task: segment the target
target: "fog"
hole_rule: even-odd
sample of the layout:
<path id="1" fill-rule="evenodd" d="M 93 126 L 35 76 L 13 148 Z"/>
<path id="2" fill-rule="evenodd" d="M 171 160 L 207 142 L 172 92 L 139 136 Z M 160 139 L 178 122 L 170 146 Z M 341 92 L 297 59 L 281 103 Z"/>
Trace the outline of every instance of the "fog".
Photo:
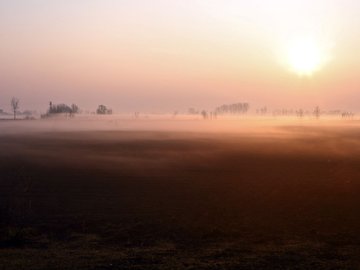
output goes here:
<path id="1" fill-rule="evenodd" d="M 150 269 L 147 261 L 141 258 L 159 258 L 155 265 L 170 264 L 170 270 L 188 260 L 187 254 L 191 253 L 191 259 L 198 267 L 203 261 L 205 251 L 210 264 L 217 262 L 244 269 L 253 264 L 259 269 L 270 269 L 275 259 L 290 269 L 295 263 L 288 259 L 289 253 L 298 254 L 299 269 L 311 269 L 317 264 L 325 265 L 323 269 L 330 269 L 334 262 L 333 255 L 327 258 L 323 254 L 339 254 L 338 269 L 358 265 L 358 241 L 359 216 L 355 214 L 359 211 L 360 170 L 360 131 L 358 118 L 342 119 L 338 117 L 259 117 L 252 116 L 226 117 L 204 120 L 198 116 L 146 115 L 135 118 L 131 115 L 113 115 L 109 116 L 76 116 L 72 118 L 51 118 L 35 120 L 0 120 L 0 211 L 4 229 L 26 227 L 23 237 L 1 242 L 4 251 L 0 256 L 0 260 L 12 263 L 10 269 L 18 269 L 19 262 L 6 259 L 20 254 L 29 258 L 20 262 L 24 269 L 37 269 L 50 259 L 67 269 L 83 264 L 82 269 L 88 269 L 88 245 L 95 250 L 93 258 L 105 265 L 112 264 L 121 266 L 133 262 L 135 249 L 145 253 L 138 255 L 142 269 Z M 221 257 L 214 253 L 214 248 L 232 255 Z M 18 243 L 22 244 L 21 249 L 13 248 Z M 114 252 L 120 250 L 121 256 Z"/>
<path id="2" fill-rule="evenodd" d="M 10 115 L 8 120 L 0 120 L 0 134 L 5 134 L 35 132 L 92 131 L 165 131 L 197 133 L 231 133 L 254 134 L 265 134 L 269 135 L 273 133 L 279 134 L 283 132 L 282 127 L 325 127 L 339 130 L 359 127 L 360 121 L 356 118 L 344 119 L 339 116 L 330 117 L 324 116 L 317 120 L 313 115 L 300 118 L 295 116 L 258 116 L 250 115 L 228 116 L 220 116 L 213 119 L 205 119 L 200 115 L 183 115 L 161 114 L 141 114 L 138 116 L 131 114 L 101 115 L 77 115 L 73 117 L 55 116 L 43 119 L 25 120 L 12 121 Z"/>
<path id="3" fill-rule="evenodd" d="M 57 139 L 52 143 L 56 144 L 56 140 L 64 140 L 74 137 L 81 145 L 82 139 L 87 143 L 106 141 L 138 142 L 150 140 L 152 141 L 173 140 L 175 145 L 178 139 L 188 141 L 194 140 L 200 143 L 209 140 L 214 140 L 222 144 L 226 142 L 235 142 L 245 150 L 250 145 L 256 145 L 255 149 L 248 151 L 260 151 L 272 155 L 274 144 L 278 144 L 276 152 L 293 153 L 307 153 L 313 155 L 320 155 L 325 152 L 337 155 L 348 155 L 355 152 L 359 145 L 358 139 L 360 122 L 357 118 L 345 119 L 338 117 L 323 117 L 317 118 L 310 116 L 300 118 L 296 117 L 254 116 L 224 116 L 213 119 L 204 119 L 198 115 L 144 115 L 139 116 L 129 115 L 88 116 L 80 115 L 73 117 L 53 117 L 36 120 L 0 120 L 0 135 L 4 138 L 18 137 L 25 138 L 29 136 L 40 141 L 46 137 Z M 287 144 L 286 148 L 278 148 L 282 144 Z M 2 145 L 6 146 L 5 140 Z"/>

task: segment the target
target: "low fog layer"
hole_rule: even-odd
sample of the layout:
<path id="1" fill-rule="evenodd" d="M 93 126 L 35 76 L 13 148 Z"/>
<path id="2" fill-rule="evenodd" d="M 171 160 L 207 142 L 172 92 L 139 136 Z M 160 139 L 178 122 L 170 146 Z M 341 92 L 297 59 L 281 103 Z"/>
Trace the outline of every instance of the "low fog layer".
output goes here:
<path id="1" fill-rule="evenodd" d="M 218 260 L 229 266 L 229 258 L 234 258 L 234 269 L 246 269 L 252 264 L 257 269 L 264 269 L 276 260 L 290 265 L 282 268 L 290 269 L 295 261 L 288 254 L 300 254 L 296 262 L 306 265 L 298 269 L 312 269 L 326 258 L 326 263 L 333 268 L 333 253 L 341 259 L 338 269 L 357 269 L 349 265 L 350 261 L 358 262 L 359 218 L 360 192 L 360 130 L 357 120 L 339 120 L 304 118 L 239 118 L 216 120 L 156 118 L 138 119 L 113 117 L 57 119 L 0 122 L 0 207 L 10 205 L 10 225 L 22 224 L 40 233 L 30 237 L 35 244 L 40 239 L 50 239 L 55 247 L 69 248 L 69 255 L 61 255 L 61 263 L 75 254 L 74 247 L 88 247 L 91 242 L 85 239 L 96 239 L 96 247 L 115 248 L 123 254 L 123 247 L 134 259 L 134 249 L 144 248 L 167 263 L 184 250 L 193 257 L 204 258 L 203 250 L 218 250 L 233 257 L 214 255 L 209 260 L 209 265 Z M 54 249 L 35 248 L 36 256 L 50 256 L 53 264 Z M 170 251 L 148 248 L 159 244 L 174 247 Z M 248 263 L 248 257 L 263 264 Z M 81 259 L 72 259 L 80 264 L 84 257 L 81 250 Z M 95 259 L 103 251 L 95 249 Z M 265 255 L 259 254 L 259 250 L 267 250 Z M 105 260 L 107 265 L 114 257 Z M 144 270 L 149 262 L 144 260 Z M 18 249 L 12 249 L 19 257 Z M 244 267 L 238 263 L 244 259 Z M 176 263 L 170 270 L 181 264 Z"/>
<path id="2" fill-rule="evenodd" d="M 313 117 L 305 117 L 300 119 L 296 117 L 254 117 L 250 116 L 242 117 L 223 117 L 211 120 L 209 119 L 205 120 L 198 116 L 194 116 L 152 115 L 147 115 L 136 118 L 131 115 L 113 115 L 109 116 L 77 116 L 73 118 L 68 118 L 62 117 L 37 120 L 24 120 L 18 121 L 4 120 L 0 121 L 0 134 L 28 133 L 29 132 L 51 132 L 74 131 L 168 131 L 198 133 L 204 133 L 208 132 L 215 133 L 247 133 L 258 134 L 283 133 L 285 129 L 279 129 L 279 127 L 307 127 L 332 127 L 339 130 L 359 127 L 360 121 L 355 118 L 349 119 L 344 119 L 333 117 L 322 117 L 320 120 Z"/>
<path id="3" fill-rule="evenodd" d="M 211 141 L 211 147 L 199 150 L 206 152 L 210 150 L 216 152 L 218 147 L 224 147 L 229 150 L 235 148 L 242 152 L 265 155 L 282 154 L 294 156 L 305 153 L 310 155 L 331 157 L 352 155 L 359 150 L 360 121 L 353 119 L 324 118 L 318 119 L 312 117 L 300 119 L 289 117 L 231 117 L 212 120 L 205 120 L 194 117 L 179 117 L 175 118 L 170 115 L 156 116 L 152 115 L 135 119 L 130 116 L 111 115 L 111 116 L 78 117 L 70 118 L 56 118 L 37 120 L 0 121 L 0 143 L 2 149 L 8 148 L 7 144 L 15 142 L 21 147 L 23 139 L 39 143 L 38 147 L 31 143 L 19 148 L 15 147 L 19 152 L 10 151 L 14 156 L 23 154 L 28 150 L 37 152 L 45 145 L 59 148 L 55 153 L 71 151 L 65 155 L 74 155 L 70 152 L 84 144 L 99 144 L 99 150 L 105 145 L 121 143 L 125 148 L 134 144 L 139 151 L 147 151 L 146 143 L 150 143 L 175 153 L 182 150 L 182 145 L 193 145 L 194 149 Z M 63 149 L 57 146 L 58 143 L 69 143 L 73 146 L 68 149 Z M 89 148 L 83 153 L 79 154 L 82 160 L 94 149 Z M 104 153 L 100 151 L 91 154 L 92 158 L 97 157 L 102 157 Z M 167 149 L 168 143 L 172 144 L 177 149 Z M 124 153 L 121 151 L 116 154 L 116 161 Z M 103 157 L 112 159 L 113 155 L 107 157 L 107 151 Z M 46 150 L 45 155 L 52 154 Z M 158 151 L 155 146 L 153 150 Z M 9 154 L 6 150 L 4 154 Z"/>

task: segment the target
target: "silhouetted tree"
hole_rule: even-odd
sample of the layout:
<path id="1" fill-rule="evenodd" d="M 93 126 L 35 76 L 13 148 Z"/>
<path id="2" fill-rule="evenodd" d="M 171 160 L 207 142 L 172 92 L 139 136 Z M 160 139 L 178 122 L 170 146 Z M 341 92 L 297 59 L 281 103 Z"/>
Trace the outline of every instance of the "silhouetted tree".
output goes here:
<path id="1" fill-rule="evenodd" d="M 72 113 L 74 114 L 79 113 L 79 108 L 76 104 L 72 104 L 71 107 Z"/>
<path id="2" fill-rule="evenodd" d="M 112 109 L 108 109 L 105 105 L 99 105 L 96 112 L 97 112 L 97 114 L 103 115 L 108 114 L 112 114 Z"/>
<path id="3" fill-rule="evenodd" d="M 244 114 L 248 112 L 249 108 L 249 104 L 247 103 L 236 103 L 234 104 L 225 104 L 220 106 L 215 109 L 215 113 L 220 114 Z"/>
<path id="4" fill-rule="evenodd" d="M 19 99 L 14 97 L 11 100 L 11 107 L 13 111 L 14 116 L 14 120 L 16 120 L 16 114 L 19 107 Z"/>
<path id="5" fill-rule="evenodd" d="M 106 114 L 107 110 L 106 106 L 104 105 L 99 105 L 97 109 L 97 114 Z"/>
<path id="6" fill-rule="evenodd" d="M 72 115 L 75 114 L 79 112 L 79 107 L 75 104 L 71 104 L 73 105 L 69 106 L 65 104 L 53 104 L 51 101 L 48 112 L 48 115 L 55 114 L 69 114 L 70 116 L 74 116 Z"/>
<path id="7" fill-rule="evenodd" d="M 71 113 L 72 111 L 71 107 L 65 104 L 60 104 L 54 105 L 54 104 L 50 107 L 49 112 L 51 114 L 67 113 Z"/>
<path id="8" fill-rule="evenodd" d="M 202 109 L 201 114 L 204 119 L 207 119 L 208 115 L 206 111 L 204 109 L 203 111 Z"/>
<path id="9" fill-rule="evenodd" d="M 316 118 L 319 118 L 320 116 L 320 110 L 319 106 L 316 106 L 315 110 L 314 108 L 314 114 Z"/>
<path id="10" fill-rule="evenodd" d="M 249 109 L 250 106 L 249 103 L 243 103 L 242 113 L 243 111 L 243 113 L 247 113 Z"/>
<path id="11" fill-rule="evenodd" d="M 262 115 L 267 114 L 267 107 L 266 106 L 259 109 L 256 109 L 256 113 L 259 114 L 260 114 Z"/>

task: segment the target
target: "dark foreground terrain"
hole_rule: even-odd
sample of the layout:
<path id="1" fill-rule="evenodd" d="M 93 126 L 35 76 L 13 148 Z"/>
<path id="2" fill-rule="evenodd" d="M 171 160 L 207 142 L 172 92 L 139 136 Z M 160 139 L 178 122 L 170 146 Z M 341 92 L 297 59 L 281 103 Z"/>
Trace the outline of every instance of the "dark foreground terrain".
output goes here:
<path id="1" fill-rule="evenodd" d="M 272 269 L 360 269 L 360 129 L 339 127 L 288 127 L 271 134 L 195 134 L 170 132 L 90 131 L 55 133 L 3 134 L 0 138 L 0 269 Z"/>

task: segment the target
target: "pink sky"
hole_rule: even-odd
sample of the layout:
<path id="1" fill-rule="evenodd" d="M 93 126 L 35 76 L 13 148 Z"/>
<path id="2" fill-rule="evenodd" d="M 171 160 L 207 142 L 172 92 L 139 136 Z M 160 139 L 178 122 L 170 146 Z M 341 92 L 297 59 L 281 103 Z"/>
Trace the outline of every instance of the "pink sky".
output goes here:
<path id="1" fill-rule="evenodd" d="M 360 4 L 356 1 L 265 1 L 228 1 L 212 0 L 156 1 L 134 0 L 130 1 L 90 0 L 58 1 L 24 0 L 0 1 L 0 108 L 9 110 L 9 101 L 13 95 L 20 98 L 22 109 L 46 110 L 49 101 L 70 103 L 74 102 L 84 109 L 94 110 L 98 104 L 103 103 L 113 108 L 118 112 L 131 112 L 136 111 L 159 112 L 186 110 L 188 106 L 209 109 L 221 104 L 248 100 L 254 107 L 266 105 L 271 108 L 294 107 L 313 107 L 318 104 L 325 108 L 358 109 L 360 78 L 358 74 L 360 62 Z M 286 53 L 284 47 L 290 39 L 303 35 L 313 35 L 317 40 L 331 44 L 331 60 L 312 76 L 300 76 L 287 68 L 283 62 Z"/>

